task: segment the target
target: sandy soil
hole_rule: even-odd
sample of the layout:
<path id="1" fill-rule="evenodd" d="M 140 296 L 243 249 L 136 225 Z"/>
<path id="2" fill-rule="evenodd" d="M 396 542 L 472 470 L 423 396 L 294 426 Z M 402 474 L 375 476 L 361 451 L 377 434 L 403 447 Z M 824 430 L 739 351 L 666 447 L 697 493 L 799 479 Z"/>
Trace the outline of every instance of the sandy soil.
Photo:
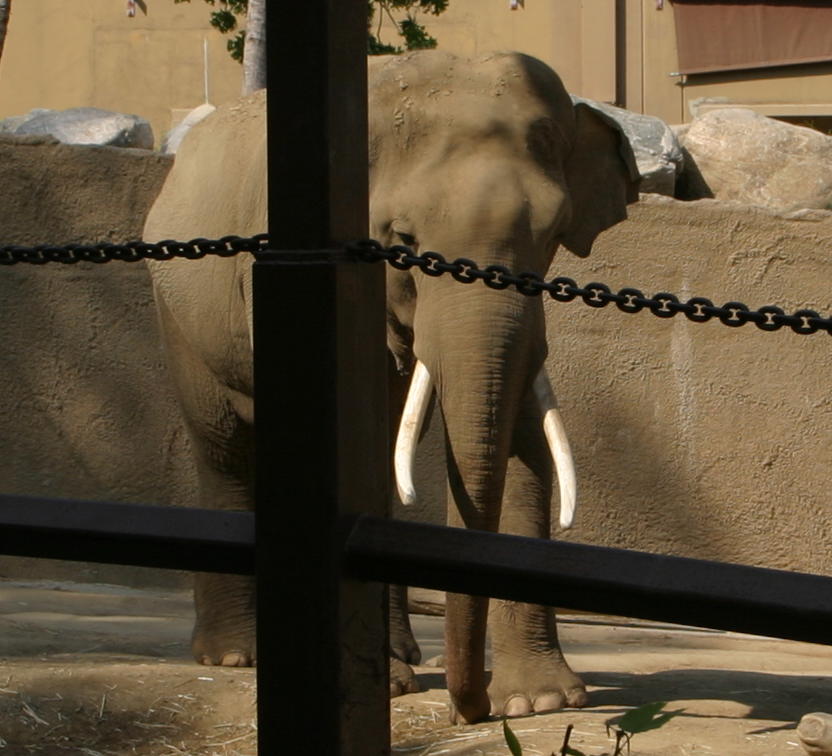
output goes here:
<path id="1" fill-rule="evenodd" d="M 0 583 L 0 754 L 188 756 L 255 756 L 255 682 L 252 670 L 207 668 L 191 663 L 187 647 L 192 614 L 189 593 L 142 591 L 109 585 Z M 591 687 L 592 708 L 513 720 L 512 726 L 528 756 L 559 754 L 566 726 L 574 724 L 570 745 L 590 756 L 613 752 L 603 723 L 636 705 L 661 700 L 684 712 L 661 729 L 635 737 L 632 743 L 633 756 L 730 756 L 789 754 L 803 755 L 793 728 L 804 712 L 832 709 L 832 648 L 607 618 L 571 616 L 561 622 L 562 641 L 569 658 Z M 394 753 L 418 756 L 508 754 L 498 721 L 456 728 L 447 724 L 447 697 L 441 667 L 424 665 L 416 670 L 424 691 L 391 701 Z M 426 660 L 441 655 L 441 618 L 420 616 L 413 618 Z"/>

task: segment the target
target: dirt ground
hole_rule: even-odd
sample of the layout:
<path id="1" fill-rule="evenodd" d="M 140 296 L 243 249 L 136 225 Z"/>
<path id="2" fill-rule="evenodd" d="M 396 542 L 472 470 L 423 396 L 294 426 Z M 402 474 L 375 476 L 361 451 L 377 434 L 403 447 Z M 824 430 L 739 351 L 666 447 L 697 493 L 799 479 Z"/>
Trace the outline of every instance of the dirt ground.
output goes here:
<path id="1" fill-rule="evenodd" d="M 254 671 L 201 667 L 189 661 L 188 638 L 192 617 L 190 597 L 186 591 L 149 591 L 98 585 L 0 582 L 0 754 L 183 756 L 256 756 L 255 687 Z M 804 754 L 793 729 L 802 714 L 832 708 L 832 648 L 679 627 L 587 616 L 566 616 L 560 622 L 563 646 L 576 670 L 582 673 L 591 690 L 591 708 L 512 720 L 512 726 L 527 756 L 559 754 L 567 724 L 575 725 L 569 745 L 591 756 L 612 752 L 604 722 L 639 704 L 661 700 L 684 712 L 661 729 L 632 739 L 632 756 L 726 756 Z M 393 753 L 417 756 L 508 755 L 498 720 L 462 728 L 447 723 L 447 697 L 441 667 L 426 665 L 416 669 L 423 691 L 391 701 Z M 417 616 L 413 620 L 426 660 L 441 656 L 441 618 Z"/>

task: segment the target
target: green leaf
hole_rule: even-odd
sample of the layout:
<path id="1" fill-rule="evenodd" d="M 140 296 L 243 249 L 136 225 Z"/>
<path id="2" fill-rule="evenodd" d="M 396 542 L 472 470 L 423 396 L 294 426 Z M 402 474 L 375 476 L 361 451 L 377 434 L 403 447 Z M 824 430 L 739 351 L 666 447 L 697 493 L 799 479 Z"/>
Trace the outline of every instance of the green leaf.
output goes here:
<path id="1" fill-rule="evenodd" d="M 222 9 L 217 11 L 212 12 L 210 21 L 211 25 L 222 33 L 226 33 L 235 29 L 236 29 L 237 21 L 236 16 L 230 11 L 226 9 Z"/>
<path id="2" fill-rule="evenodd" d="M 405 41 L 406 46 L 408 50 L 425 49 L 431 49 L 437 47 L 437 40 L 427 33 L 425 27 L 417 23 L 411 16 L 401 21 L 399 28 L 399 32 Z"/>
<path id="3" fill-rule="evenodd" d="M 380 42 L 376 37 L 368 33 L 368 55 L 381 55 L 398 54 L 402 52 L 402 48 Z"/>
<path id="4" fill-rule="evenodd" d="M 507 721 L 504 717 L 503 722 L 503 734 L 512 756 L 522 756 L 522 749 L 518 740 L 509 726 Z"/>
<path id="5" fill-rule="evenodd" d="M 662 726 L 684 710 L 679 710 L 668 712 L 662 711 L 667 702 L 652 702 L 631 710 L 614 723 L 619 728 L 630 735 L 656 729 Z M 607 724 L 613 724 L 612 720 Z"/>
<path id="6" fill-rule="evenodd" d="M 241 63 L 243 62 L 245 45 L 246 32 L 243 30 L 237 33 L 236 36 L 228 40 L 226 46 L 231 58 Z"/>

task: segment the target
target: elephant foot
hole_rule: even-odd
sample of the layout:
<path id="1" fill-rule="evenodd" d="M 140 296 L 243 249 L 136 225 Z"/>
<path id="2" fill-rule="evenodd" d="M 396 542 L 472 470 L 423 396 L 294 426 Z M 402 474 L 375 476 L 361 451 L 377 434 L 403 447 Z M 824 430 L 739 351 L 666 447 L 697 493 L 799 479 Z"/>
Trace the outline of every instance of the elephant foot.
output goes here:
<path id="1" fill-rule="evenodd" d="M 208 666 L 247 667 L 256 666 L 256 659 L 253 655 L 237 651 L 229 651 L 218 657 L 216 656 L 203 655 L 199 657 L 195 657 L 199 663 Z"/>
<path id="2" fill-rule="evenodd" d="M 455 695 L 451 692 L 450 712 L 449 716 L 451 724 L 472 724 L 487 719 L 490 713 L 491 705 L 488 694 L 484 691 L 473 691 L 463 695 Z"/>
<path id="3" fill-rule="evenodd" d="M 419 692 L 420 688 L 414 672 L 408 664 L 397 658 L 391 656 L 390 661 L 390 697 L 394 698 L 409 693 L 414 693 Z"/>
<path id="4" fill-rule="evenodd" d="M 226 637 L 219 634 L 213 634 L 202 632 L 196 629 L 192 638 L 192 651 L 194 658 L 198 663 L 209 666 L 244 667 L 251 667 L 256 665 L 256 648 L 252 638 L 250 641 L 236 634 Z"/>
<path id="5" fill-rule="evenodd" d="M 407 595 L 407 587 L 398 585 L 389 586 L 390 593 L 389 612 L 389 641 L 391 657 L 395 658 L 407 664 L 418 665 L 421 661 L 421 652 L 413 634 L 408 612 Z"/>
<path id="6" fill-rule="evenodd" d="M 420 664 L 422 656 L 418 645 L 411 633 L 401 634 L 394 634 L 391 629 L 390 646 L 391 657 L 399 660 L 407 665 L 416 665 Z"/>
<path id="7" fill-rule="evenodd" d="M 488 691 L 491 707 L 490 714 L 498 716 L 517 717 L 567 708 L 581 708 L 587 705 L 588 699 L 584 683 L 564 662 L 541 662 L 537 659 L 534 663 L 504 665 L 494 672 Z"/>

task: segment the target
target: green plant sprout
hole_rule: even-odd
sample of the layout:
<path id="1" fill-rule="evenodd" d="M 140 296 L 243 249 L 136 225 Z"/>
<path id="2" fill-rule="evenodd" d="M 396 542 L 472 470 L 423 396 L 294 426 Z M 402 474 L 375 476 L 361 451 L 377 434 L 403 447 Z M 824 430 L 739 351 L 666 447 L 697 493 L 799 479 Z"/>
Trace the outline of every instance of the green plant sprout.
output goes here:
<path id="1" fill-rule="evenodd" d="M 664 711 L 667 702 L 652 702 L 633 709 L 622 716 L 608 720 L 605 724 L 608 736 L 616 738 L 613 754 L 603 754 L 600 756 L 623 756 L 625 744 L 628 753 L 630 749 L 630 742 L 633 735 L 660 728 L 685 710 Z M 508 725 L 507 719 L 503 719 L 503 734 L 510 752 L 514 756 L 523 756 L 522 748 L 516 736 Z M 568 724 L 558 756 L 589 756 L 583 752 L 570 746 L 569 742 L 573 729 L 573 724 Z"/>

